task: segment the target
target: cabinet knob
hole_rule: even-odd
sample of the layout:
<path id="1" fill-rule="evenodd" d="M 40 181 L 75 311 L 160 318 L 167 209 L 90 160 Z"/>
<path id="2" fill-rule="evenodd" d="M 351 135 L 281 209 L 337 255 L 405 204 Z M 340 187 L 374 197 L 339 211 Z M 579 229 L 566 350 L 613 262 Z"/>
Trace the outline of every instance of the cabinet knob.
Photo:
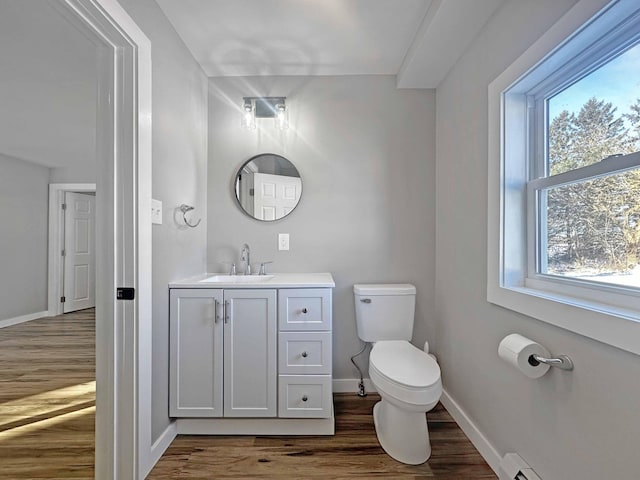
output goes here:
<path id="1" fill-rule="evenodd" d="M 305 350 L 304 352 L 301 353 L 303 354 L 301 354 L 303 358 L 305 358 L 309 355 L 308 354 Z"/>
<path id="2" fill-rule="evenodd" d="M 304 314 L 308 313 L 308 309 L 305 307 L 303 308 L 302 309 L 302 313 Z"/>
<path id="3" fill-rule="evenodd" d="M 308 400 L 307 394 L 306 396 L 305 394 L 302 398 L 302 401 L 305 402 Z"/>

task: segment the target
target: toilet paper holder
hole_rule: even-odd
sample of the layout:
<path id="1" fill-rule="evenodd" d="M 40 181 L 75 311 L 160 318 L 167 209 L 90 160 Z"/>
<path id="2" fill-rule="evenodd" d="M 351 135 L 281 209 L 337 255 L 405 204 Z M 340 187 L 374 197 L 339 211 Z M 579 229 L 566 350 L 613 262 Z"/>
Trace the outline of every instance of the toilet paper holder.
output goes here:
<path id="1" fill-rule="evenodd" d="M 533 366 L 537 366 L 541 363 L 564 370 L 570 371 L 574 369 L 574 365 L 571 359 L 566 355 L 560 355 L 556 357 L 552 358 L 547 358 L 537 354 L 531 354 L 528 359 L 528 363 Z"/>

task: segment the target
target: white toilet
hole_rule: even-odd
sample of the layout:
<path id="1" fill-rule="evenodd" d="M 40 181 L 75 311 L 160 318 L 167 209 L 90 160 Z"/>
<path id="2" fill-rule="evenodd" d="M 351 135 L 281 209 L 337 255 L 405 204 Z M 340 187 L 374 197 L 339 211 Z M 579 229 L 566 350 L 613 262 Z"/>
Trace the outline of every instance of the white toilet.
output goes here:
<path id="1" fill-rule="evenodd" d="M 376 433 L 381 446 L 392 458 L 407 464 L 421 464 L 429 459 L 431 452 L 425 413 L 433 408 L 439 400 L 442 392 L 440 368 L 433 357 L 409 343 L 413 331 L 416 288 L 409 284 L 355 284 L 354 289 L 356 317 L 358 335 L 363 341 L 374 343 L 369 359 L 369 375 L 381 398 L 373 410 Z"/>

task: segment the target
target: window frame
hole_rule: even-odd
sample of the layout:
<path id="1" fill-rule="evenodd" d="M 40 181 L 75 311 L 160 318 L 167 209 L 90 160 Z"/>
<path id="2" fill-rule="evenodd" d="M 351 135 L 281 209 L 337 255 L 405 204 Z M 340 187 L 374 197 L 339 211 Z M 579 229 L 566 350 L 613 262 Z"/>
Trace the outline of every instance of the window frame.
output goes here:
<path id="1" fill-rule="evenodd" d="M 611 158 L 593 165 L 552 176 L 546 176 L 546 99 L 605 64 L 640 39 L 640 7 L 631 0 L 580 0 L 546 33 L 489 85 L 489 171 L 488 272 L 487 301 L 640 355 L 640 295 L 636 288 L 600 283 L 539 273 L 537 251 L 539 204 L 536 192 L 550 186 L 572 183 L 581 175 L 596 177 L 637 167 L 640 153 Z"/>
<path id="2" fill-rule="evenodd" d="M 546 254 L 543 248 L 544 225 L 542 225 L 542 212 L 544 208 L 543 201 L 539 193 L 541 190 L 574 184 L 621 173 L 634 169 L 640 168 L 640 151 L 625 155 L 608 157 L 599 162 L 555 175 L 531 179 L 526 184 L 527 206 L 527 217 L 533 220 L 527 224 L 529 229 L 527 250 L 528 256 L 528 274 L 525 279 L 525 285 L 537 288 L 555 290 L 558 285 L 565 284 L 576 297 L 587 296 L 587 298 L 599 293 L 618 294 L 614 297 L 616 304 L 633 308 L 634 303 L 628 301 L 627 295 L 640 295 L 640 290 L 636 287 L 626 287 L 622 285 L 590 281 L 578 278 L 564 277 L 541 272 L 542 256 Z M 545 281 L 552 283 L 545 288 Z M 603 297 L 601 301 L 606 301 L 607 297 Z M 589 293 L 583 290 L 589 288 Z"/>

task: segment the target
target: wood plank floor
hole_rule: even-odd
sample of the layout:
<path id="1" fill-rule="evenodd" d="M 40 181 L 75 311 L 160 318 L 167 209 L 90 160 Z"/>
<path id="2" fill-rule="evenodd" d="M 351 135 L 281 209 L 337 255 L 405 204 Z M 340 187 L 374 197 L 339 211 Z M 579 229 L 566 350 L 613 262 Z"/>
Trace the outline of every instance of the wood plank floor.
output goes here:
<path id="1" fill-rule="evenodd" d="M 305 479 L 331 479 L 376 478 L 394 479 L 429 478 L 452 480 L 497 479 L 495 475 L 441 404 L 427 414 L 432 445 L 432 456 L 426 464 L 416 466 L 404 465 L 387 456 L 377 442 L 371 412 L 379 397 L 374 393 L 363 399 L 353 394 L 334 394 L 336 417 L 336 435 L 328 437 L 264 437 L 242 436 L 226 437 L 204 436 L 178 436 L 147 478 L 158 480 L 181 479 L 276 478 Z"/>
<path id="2" fill-rule="evenodd" d="M 93 309 L 33 321 L 0 329 L 0 479 L 22 479 L 65 478 L 92 479 L 94 475 L 95 370 L 95 313 Z"/>
<path id="3" fill-rule="evenodd" d="M 92 479 L 94 475 L 95 369 L 95 313 L 90 310 L 35 321 L 0 329 L 0 479 Z M 223 437 L 181 436 L 176 439 L 148 477 L 152 479 L 294 478 L 299 479 L 384 478 L 388 479 L 433 478 L 451 480 L 497 478 L 441 405 L 428 414 L 433 453 L 428 463 L 418 466 L 403 465 L 388 457 L 378 445 L 370 411 L 379 397 L 373 393 L 362 399 L 353 394 L 336 394 L 335 399 L 337 435 L 330 437 L 259 437 L 245 436 Z"/>

